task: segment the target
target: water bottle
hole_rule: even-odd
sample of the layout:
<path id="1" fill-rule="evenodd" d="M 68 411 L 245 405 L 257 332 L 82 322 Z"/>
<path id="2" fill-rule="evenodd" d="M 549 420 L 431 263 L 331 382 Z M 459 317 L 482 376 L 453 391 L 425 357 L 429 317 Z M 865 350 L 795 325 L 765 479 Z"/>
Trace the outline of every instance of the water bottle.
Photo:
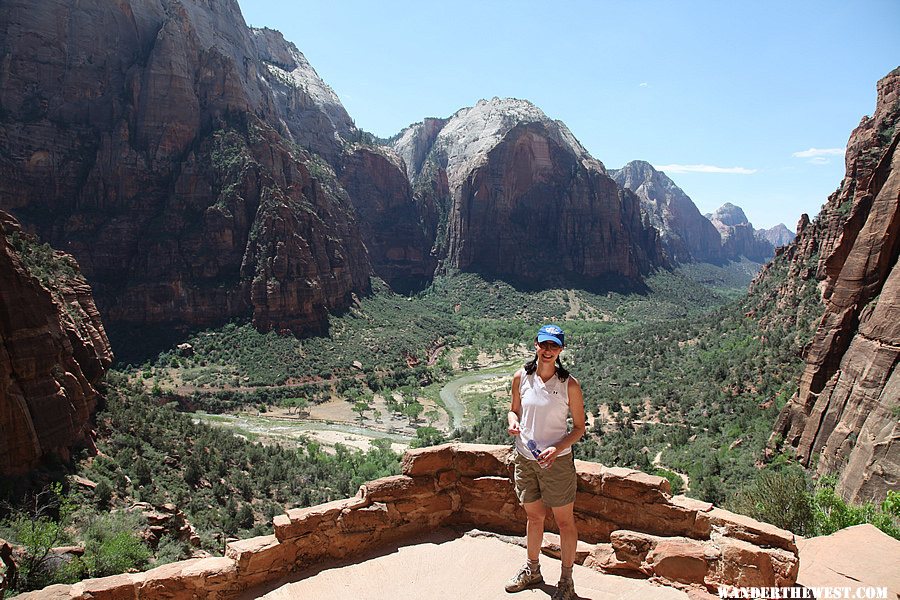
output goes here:
<path id="1" fill-rule="evenodd" d="M 535 459 L 538 459 L 539 455 L 540 455 L 541 451 L 534 440 L 528 440 L 526 444 L 527 449 L 531 452 Z"/>

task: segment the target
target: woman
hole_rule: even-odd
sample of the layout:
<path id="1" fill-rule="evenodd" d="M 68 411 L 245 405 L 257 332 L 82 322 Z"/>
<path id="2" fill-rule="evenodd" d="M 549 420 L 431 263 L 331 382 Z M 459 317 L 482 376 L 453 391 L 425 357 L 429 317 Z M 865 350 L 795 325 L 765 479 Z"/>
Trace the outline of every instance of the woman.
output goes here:
<path id="1" fill-rule="evenodd" d="M 539 562 L 547 506 L 551 509 L 560 532 L 562 573 L 552 600 L 568 600 L 576 598 L 572 578 L 572 573 L 577 543 L 577 533 L 573 510 L 577 483 L 571 446 L 585 434 L 585 419 L 582 390 L 577 380 L 562 366 L 559 357 L 565 345 L 564 331 L 556 325 L 545 325 L 538 331 L 535 341 L 536 357 L 513 375 L 512 399 L 508 417 L 508 433 L 516 437 L 515 478 L 516 493 L 527 514 L 527 562 L 506 585 L 507 592 L 516 592 L 543 582 Z M 567 418 L 571 414 L 573 429 L 568 431 Z"/>

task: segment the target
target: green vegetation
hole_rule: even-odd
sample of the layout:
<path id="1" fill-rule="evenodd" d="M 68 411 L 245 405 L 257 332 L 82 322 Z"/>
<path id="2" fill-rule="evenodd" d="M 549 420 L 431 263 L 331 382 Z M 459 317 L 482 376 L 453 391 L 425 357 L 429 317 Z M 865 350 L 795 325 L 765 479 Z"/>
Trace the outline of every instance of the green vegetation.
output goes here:
<path id="1" fill-rule="evenodd" d="M 106 407 L 97 414 L 101 455 L 77 465 L 77 474 L 98 484 L 93 490 L 65 489 L 59 483 L 30 501 L 11 502 L 0 514 L 0 536 L 27 549 L 28 560 L 22 565 L 16 590 L 36 589 L 55 582 L 68 582 L 156 565 L 186 557 L 182 543 L 166 538 L 154 550 L 134 536 L 142 527 L 138 516 L 121 512 L 137 500 L 153 506 L 175 503 L 198 532 L 203 550 L 221 555 L 226 537 L 248 537 L 270 533 L 272 517 L 293 506 L 308 506 L 354 495 L 362 482 L 399 472 L 399 459 L 386 440 L 375 442 L 373 450 L 362 454 L 337 445 L 333 454 L 328 453 L 312 441 L 297 449 L 257 445 L 226 431 L 193 422 L 190 415 L 178 412 L 172 404 L 159 405 L 152 397 L 125 382 L 125 378 L 112 372 L 108 377 Z M 85 555 L 62 566 L 51 558 L 49 548 L 69 543 L 83 544 Z"/>
<path id="2" fill-rule="evenodd" d="M 13 231 L 7 236 L 10 244 L 19 257 L 27 271 L 39 280 L 43 286 L 54 290 L 60 283 L 76 277 L 79 273 L 76 263 L 70 256 L 55 250 L 48 244 L 42 244 L 33 236 L 23 232 Z"/>
<path id="3" fill-rule="evenodd" d="M 82 498 L 75 494 L 67 497 L 60 483 L 54 483 L 28 499 L 28 503 L 13 509 L 7 508 L 8 516 L 0 522 L 0 536 L 22 547 L 23 555 L 18 561 L 18 572 L 9 582 L 9 589 L 21 592 L 40 588 L 55 583 L 71 583 L 90 577 L 101 577 L 125 572 L 130 569 L 140 569 L 146 567 L 152 552 L 136 533 L 144 524 L 139 515 L 123 511 L 104 514 L 90 503 L 81 503 Z M 50 551 L 54 548 L 77 541 L 83 544 L 84 554 L 64 556 Z"/>
<path id="4" fill-rule="evenodd" d="M 832 476 L 821 477 L 814 485 L 802 469 L 794 467 L 786 469 L 770 469 L 760 472 L 751 485 L 742 488 L 729 501 L 728 508 L 804 536 L 828 535 L 846 527 L 860 524 L 869 523 L 896 539 L 900 539 L 900 492 L 890 491 L 879 507 L 871 503 L 860 505 L 848 504 L 835 493 L 836 478 Z"/>
<path id="5" fill-rule="evenodd" d="M 594 425 L 578 451 L 583 458 L 654 472 L 653 458 L 660 453 L 659 467 L 677 487 L 683 484 L 679 473 L 690 477 L 689 494 L 720 503 L 756 472 L 776 414 L 791 393 L 802 364 L 799 351 L 810 338 L 819 303 L 811 282 L 791 302 L 791 320 L 762 324 L 774 311 L 773 299 L 788 276 L 785 264 L 775 264 L 750 295 L 728 303 L 726 298 L 754 272 L 751 263 L 720 268 L 705 264 L 649 277 L 644 293 L 574 289 L 526 290 L 466 273 L 439 277 L 429 289 L 413 297 L 398 296 L 378 282 L 372 297 L 361 300 L 344 315 L 331 317 L 329 336 L 303 339 L 256 332 L 250 325 L 236 324 L 200 333 L 187 340 L 194 348 L 190 358 L 168 351 L 140 371 L 142 378 L 152 378 L 154 395 L 181 400 L 181 405 L 219 413 L 249 405 L 290 407 L 299 399 L 309 405 L 337 397 L 347 400 L 361 422 L 369 410 L 372 394 L 381 393 L 388 399 L 388 409 L 417 426 L 424 409 L 414 398 L 454 373 L 445 353 L 456 348 L 456 362 L 462 370 L 477 365 L 479 353 L 522 360 L 529 355 L 528 341 L 539 322 L 563 321 L 571 341 L 564 359 L 582 383 Z M 505 404 L 488 394 L 474 394 L 465 402 L 481 420 L 456 436 L 463 440 L 506 444 Z M 416 444 L 436 438 L 423 432 Z M 399 391 L 404 400 L 397 403 L 390 394 Z M 713 284 L 723 293 L 709 291 Z"/>
<path id="6" fill-rule="evenodd" d="M 305 442 L 294 448 L 261 444 L 249 433 L 197 423 L 186 411 L 224 412 L 251 409 L 266 415 L 276 406 L 292 417 L 307 415 L 315 403 L 344 399 L 353 421 L 382 423 L 374 400 L 415 429 L 414 448 L 452 440 L 507 444 L 506 422 L 507 398 L 494 394 L 492 384 L 459 395 L 476 422 L 452 433 L 435 427 L 441 416 L 423 398 L 437 402 L 442 383 L 473 367 L 482 370 L 485 355 L 500 373 L 530 356 L 530 340 L 540 322 L 556 321 L 565 325 L 570 344 L 562 360 L 581 381 L 593 425 L 577 450 L 580 458 L 639 469 L 668 478 L 673 490 L 718 503 L 800 532 L 821 532 L 855 522 L 872 522 L 891 533 L 900 501 L 894 493 L 882 507 L 851 507 L 839 501 L 827 479 L 814 485 L 782 463 L 760 470 L 773 420 L 793 392 L 802 364 L 799 353 L 811 336 L 820 308 L 814 280 L 797 281 L 784 260 L 771 264 L 748 296 L 737 291 L 753 273 L 752 265 L 699 266 L 654 274 L 640 292 L 611 289 L 524 289 L 467 273 L 440 276 L 429 289 L 410 297 L 395 294 L 376 280 L 373 295 L 359 300 L 343 314 L 331 316 L 327 336 L 304 338 L 259 332 L 244 322 L 192 334 L 189 351 L 172 349 L 150 362 L 109 374 L 105 408 L 98 415 L 101 455 L 78 465 L 78 474 L 98 483 L 93 490 L 71 489 L 61 495 L 70 503 L 95 513 L 66 521 L 62 510 L 40 524 L 52 536 L 57 530 L 93 549 L 53 579 L 158 564 L 186 556 L 184 543 L 167 538 L 145 552 L 117 532 L 139 530 L 141 525 L 99 521 L 99 515 L 137 501 L 178 506 L 198 531 L 203 548 L 220 553 L 226 537 L 268 534 L 272 517 L 290 506 L 307 506 L 354 494 L 361 482 L 397 472 L 399 460 L 387 439 L 375 441 L 369 453 L 336 446 L 331 454 L 317 443 Z M 23 544 L 28 538 L 14 510 L 6 512 L 3 533 Z M 222 151 L 221 161 L 241 160 L 241 154 Z"/>

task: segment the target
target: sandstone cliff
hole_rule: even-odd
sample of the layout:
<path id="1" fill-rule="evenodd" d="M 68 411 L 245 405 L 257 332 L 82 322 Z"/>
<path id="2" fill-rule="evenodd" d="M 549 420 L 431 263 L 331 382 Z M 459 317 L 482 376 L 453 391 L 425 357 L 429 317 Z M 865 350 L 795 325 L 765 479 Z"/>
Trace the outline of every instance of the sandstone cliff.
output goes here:
<path id="1" fill-rule="evenodd" d="M 524 281 L 558 277 L 599 278 L 606 276 L 636 280 L 664 261 L 656 230 L 642 223 L 638 198 L 631 192 L 621 190 L 607 174 L 603 164 L 591 157 L 562 122 L 551 120 L 528 101 L 495 98 L 461 110 L 447 120 L 429 120 L 412 126 L 399 134 L 391 145 L 405 162 L 415 188 L 434 202 L 439 217 L 435 249 L 445 268 L 477 271 Z"/>
<path id="2" fill-rule="evenodd" d="M 676 263 L 695 262 L 719 262 L 724 258 L 720 234 L 710 221 L 702 215 L 693 202 L 671 179 L 645 161 L 632 161 L 620 169 L 611 171 L 610 174 L 620 187 L 633 191 L 640 199 L 642 212 L 651 225 L 659 230 L 662 243 L 669 257 Z"/>
<path id="3" fill-rule="evenodd" d="M 769 261 L 774 253 L 774 245 L 766 239 L 758 237 L 754 229 L 741 208 L 729 203 L 726 203 L 714 213 L 706 216 L 720 233 L 722 242 L 722 252 L 724 257 L 733 260 L 743 256 L 755 262 L 762 263 Z"/>
<path id="4" fill-rule="evenodd" d="M 90 420 L 97 398 L 95 386 L 112 362 L 112 354 L 89 287 L 70 256 L 50 250 L 23 233 L 18 223 L 8 214 L 0 211 L 0 433 L 0 475 L 21 474 L 36 466 L 44 455 L 55 454 L 66 460 L 72 446 L 79 444 L 92 445 Z"/>
<path id="5" fill-rule="evenodd" d="M 251 32 L 259 60 L 264 68 L 261 72 L 264 83 L 272 89 L 279 121 L 283 126 L 281 130 L 289 130 L 291 141 L 303 147 L 333 160 L 343 151 L 343 140 L 354 137 L 357 132 L 352 120 L 335 93 L 319 76 L 302 53 L 279 32 L 268 28 L 258 29 L 253 28 Z"/>
<path id="6" fill-rule="evenodd" d="M 796 241 L 784 251 L 796 273 L 820 279 L 825 311 L 806 356 L 806 365 L 798 391 L 783 410 L 774 427 L 773 442 L 781 441 L 805 464 L 819 472 L 839 475 L 838 491 L 847 499 L 856 501 L 877 500 L 900 484 L 900 377 L 896 368 L 900 355 L 900 268 L 897 263 L 900 246 L 900 155 L 897 151 L 900 114 L 900 69 L 896 69 L 878 83 L 878 100 L 874 116 L 864 118 L 852 135 L 847 147 L 845 176 L 839 189 L 831 196 L 814 222 L 801 218 Z"/>
<path id="7" fill-rule="evenodd" d="M 211 3 L 201 0 L 46 1 L 10 0 L 0 15 L 0 207 L 16 214 L 27 229 L 76 256 L 90 281 L 107 325 L 180 328 L 212 325 L 237 317 L 252 317 L 259 327 L 305 332 L 322 328 L 327 310 L 348 305 L 352 292 L 366 292 L 371 269 L 349 198 L 316 156 L 332 159 L 343 147 L 342 136 L 356 131 L 339 102 L 298 51 L 274 31 L 248 29 L 235 0 Z"/>
<path id="8" fill-rule="evenodd" d="M 407 293 L 421 290 L 431 281 L 437 261 L 431 252 L 435 237 L 434 224 L 427 226 L 434 212 L 433 200 L 426 196 L 414 193 L 403 167 L 402 159 L 387 148 L 355 144 L 343 154 L 339 162 L 338 179 L 348 194 L 358 217 L 360 231 L 368 251 L 374 272 L 384 279 L 396 292 Z"/>

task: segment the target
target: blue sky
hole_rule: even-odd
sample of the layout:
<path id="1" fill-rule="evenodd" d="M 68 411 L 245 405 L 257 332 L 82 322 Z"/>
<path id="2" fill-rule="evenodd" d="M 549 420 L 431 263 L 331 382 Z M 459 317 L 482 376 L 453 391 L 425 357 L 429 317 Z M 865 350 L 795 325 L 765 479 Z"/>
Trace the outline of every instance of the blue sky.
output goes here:
<path id="1" fill-rule="evenodd" d="M 335 90 L 358 126 L 384 138 L 425 117 L 445 117 L 486 97 L 513 97 L 531 100 L 552 118 L 563 120 L 589 151 L 611 169 L 640 158 L 664 169 L 706 214 L 727 201 L 741 206 L 758 229 L 782 222 L 793 230 L 801 213 L 815 214 L 844 177 L 843 148 L 862 116 L 874 112 L 876 81 L 900 64 L 900 0 L 811 1 L 779 0 L 683 2 L 654 0 L 604 1 L 496 1 L 416 2 L 239 0 L 247 24 L 278 29 L 305 54 L 321 77 Z"/>

